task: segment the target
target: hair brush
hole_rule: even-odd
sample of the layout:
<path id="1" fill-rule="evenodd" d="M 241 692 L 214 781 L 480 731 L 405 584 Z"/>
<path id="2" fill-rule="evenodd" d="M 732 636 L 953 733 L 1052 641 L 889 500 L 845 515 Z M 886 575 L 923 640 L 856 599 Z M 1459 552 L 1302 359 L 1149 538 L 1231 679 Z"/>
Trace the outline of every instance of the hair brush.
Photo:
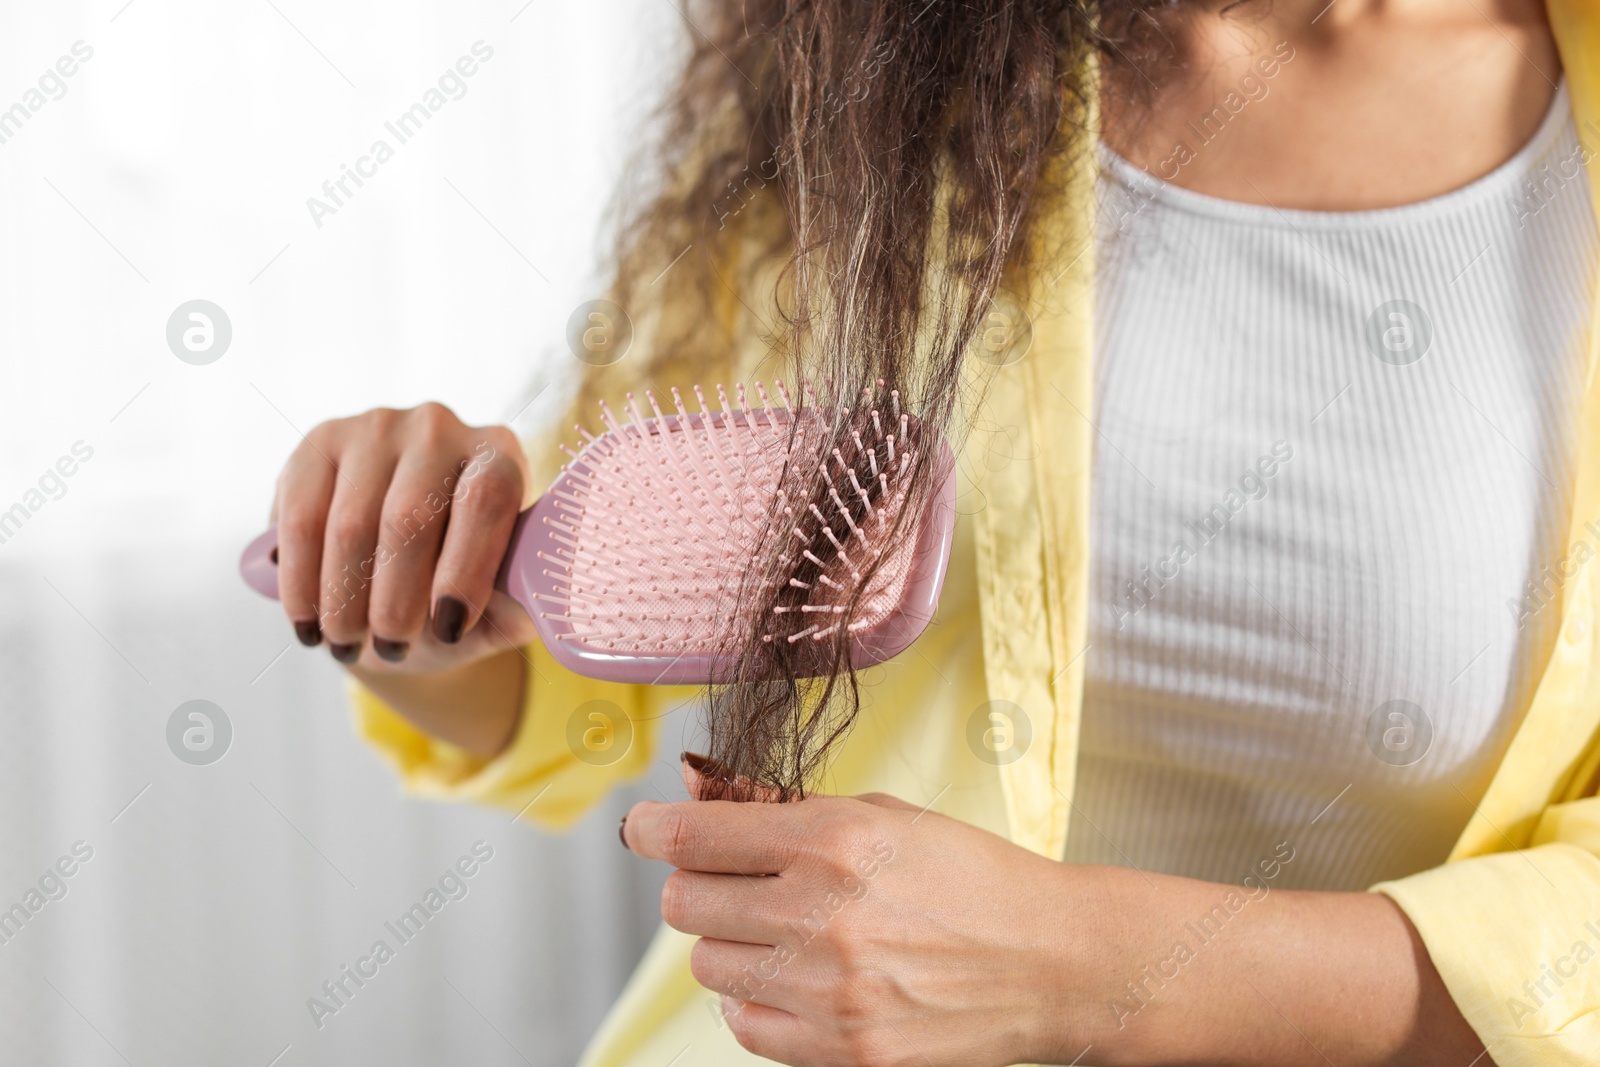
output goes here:
<path id="1" fill-rule="evenodd" d="M 578 427 L 583 443 L 548 491 L 518 518 L 495 585 L 526 609 L 553 658 L 580 675 L 626 683 L 705 684 L 731 680 L 740 639 L 751 631 L 736 613 L 750 597 L 749 581 L 770 582 L 775 587 L 763 599 L 762 640 L 775 645 L 764 669 L 807 676 L 828 671 L 827 642 L 847 638 L 849 664 L 857 669 L 885 661 L 907 648 L 932 620 L 947 569 L 955 518 L 954 460 L 947 443 L 901 410 L 897 392 L 881 410 L 867 394 L 858 408 L 819 409 L 813 402 L 794 408 L 780 381 L 778 406 L 757 382 L 758 405 L 751 405 L 741 384 L 733 407 L 723 386 L 716 387 L 721 409 L 711 410 L 700 387 L 693 388 L 701 410 L 689 413 L 677 388 L 671 391 L 675 413 L 663 413 L 654 393 L 645 392 L 649 417 L 629 393 L 625 423 L 602 401 L 603 432 L 596 436 Z M 278 596 L 275 527 L 248 545 L 239 564 L 246 583 L 266 596 Z M 775 573 L 759 576 L 752 571 L 772 536 L 783 539 Z M 844 449 L 827 447 L 840 416 L 849 430 Z M 912 479 L 931 478 L 931 492 L 913 493 Z M 918 514 L 901 514 L 916 501 Z"/>

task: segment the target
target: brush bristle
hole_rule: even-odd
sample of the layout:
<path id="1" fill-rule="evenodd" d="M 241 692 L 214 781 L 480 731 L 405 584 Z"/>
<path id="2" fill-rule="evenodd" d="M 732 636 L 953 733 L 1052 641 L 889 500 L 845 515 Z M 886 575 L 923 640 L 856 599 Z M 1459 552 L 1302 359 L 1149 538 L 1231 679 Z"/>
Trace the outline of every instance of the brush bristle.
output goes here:
<path id="1" fill-rule="evenodd" d="M 698 385 L 691 390 L 698 411 L 690 412 L 680 391 L 672 388 L 667 406 L 652 392 L 627 397 L 625 422 L 602 401 L 603 433 L 596 437 L 578 429 L 585 442 L 552 492 L 555 511 L 545 518 L 555 547 L 539 556 L 550 590 L 539 595 L 543 616 L 571 628 L 558 637 L 621 656 L 670 656 L 716 652 L 743 630 L 732 609 L 752 591 L 746 587 L 764 534 L 782 538 L 779 573 L 768 579 L 781 588 L 779 602 L 760 629 L 766 641 L 817 642 L 873 626 L 895 611 L 910 553 L 896 550 L 873 568 L 892 541 L 899 547 L 909 541 L 895 526 L 916 466 L 909 416 L 900 413 L 898 393 L 881 409 L 868 393 L 855 413 L 816 408 L 808 386 L 801 387 L 807 406 L 793 409 L 781 381 L 777 406 L 758 381 L 754 406 L 740 384 L 734 402 L 719 384 L 714 409 Z M 849 417 L 856 429 L 845 449 L 822 454 L 836 416 Z"/>

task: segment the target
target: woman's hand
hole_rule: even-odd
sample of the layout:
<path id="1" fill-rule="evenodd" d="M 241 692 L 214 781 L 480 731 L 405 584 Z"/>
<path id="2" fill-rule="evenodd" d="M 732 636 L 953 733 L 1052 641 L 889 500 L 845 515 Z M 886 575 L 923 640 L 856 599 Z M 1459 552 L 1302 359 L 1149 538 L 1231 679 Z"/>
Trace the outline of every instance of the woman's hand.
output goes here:
<path id="1" fill-rule="evenodd" d="M 273 510 L 278 529 L 278 572 L 280 600 L 301 642 L 312 647 L 326 639 L 331 653 L 368 687 L 421 729 L 485 759 L 499 753 L 513 737 L 524 701 L 525 667 L 520 646 L 535 640 L 536 630 L 523 609 L 492 586 L 528 488 L 527 466 L 519 442 L 507 427 L 469 428 L 442 405 L 430 403 L 405 411 L 381 409 L 319 425 L 308 434 L 280 475 Z"/>
<path id="2" fill-rule="evenodd" d="M 1264 849 L 1263 858 L 1233 884 L 1218 884 L 1121 868 L 1065 864 L 1046 859 L 985 831 L 880 794 L 856 797 L 816 796 L 791 804 L 697 800 L 635 805 L 623 822 L 624 843 L 638 854 L 677 866 L 662 892 L 663 918 L 675 929 L 699 936 L 690 960 L 695 979 L 722 998 L 724 1016 L 739 1044 L 759 1055 L 799 1067 L 982 1067 L 1019 1063 L 1303 1065 L 1491 1065 L 1401 911 L 1385 896 L 1355 892 L 1296 892 L 1273 887 L 1295 854 L 1290 841 Z M 685 767 L 691 797 L 704 793 L 698 772 Z"/>
<path id="3" fill-rule="evenodd" d="M 493 582 L 527 486 L 526 462 L 515 436 L 505 427 L 469 428 L 442 404 L 430 403 L 404 411 L 381 409 L 317 425 L 290 457 L 279 479 L 272 513 L 278 528 L 279 598 L 302 644 L 315 645 L 326 639 L 336 660 L 369 668 L 435 672 L 454 669 L 533 639 L 531 621 L 507 596 L 493 593 Z"/>
<path id="4" fill-rule="evenodd" d="M 723 1014 L 739 1043 L 758 1055 L 795 1065 L 1001 1065 L 1022 1062 L 1068 1062 L 1052 1058 L 1073 1006 L 1061 980 L 1069 925 L 1081 917 L 1066 891 L 1069 870 L 980 829 L 877 793 L 858 797 L 815 796 L 787 805 L 717 801 L 637 804 L 624 821 L 624 841 L 638 854 L 677 865 L 662 894 L 663 918 L 673 928 L 702 937 L 691 954 L 695 979 L 723 997 Z M 1102 876 L 1101 869 L 1082 869 L 1080 890 Z"/>

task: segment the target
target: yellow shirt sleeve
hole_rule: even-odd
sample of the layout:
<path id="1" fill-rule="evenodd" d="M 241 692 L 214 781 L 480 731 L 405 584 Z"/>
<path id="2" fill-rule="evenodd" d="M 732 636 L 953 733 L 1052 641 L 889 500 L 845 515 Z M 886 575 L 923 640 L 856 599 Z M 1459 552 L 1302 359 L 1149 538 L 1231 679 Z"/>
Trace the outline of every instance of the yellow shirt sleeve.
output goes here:
<path id="1" fill-rule="evenodd" d="M 521 718 L 513 740 L 504 752 L 491 760 L 478 757 L 419 730 L 359 682 L 351 681 L 357 732 L 392 765 L 408 793 L 438 799 L 470 801 L 506 809 L 550 829 L 564 829 L 575 823 L 615 785 L 642 776 L 653 758 L 659 721 L 675 708 L 698 698 L 702 690 L 692 687 L 625 685 L 580 677 L 558 664 L 538 643 L 522 649 L 529 663 Z"/>
<path id="2" fill-rule="evenodd" d="M 1395 901 L 1415 925 L 1452 998 L 1499 1067 L 1591 1067 L 1600 1061 L 1600 798 L 1591 797 L 1546 808 L 1528 848 L 1471 857 L 1372 887 Z"/>

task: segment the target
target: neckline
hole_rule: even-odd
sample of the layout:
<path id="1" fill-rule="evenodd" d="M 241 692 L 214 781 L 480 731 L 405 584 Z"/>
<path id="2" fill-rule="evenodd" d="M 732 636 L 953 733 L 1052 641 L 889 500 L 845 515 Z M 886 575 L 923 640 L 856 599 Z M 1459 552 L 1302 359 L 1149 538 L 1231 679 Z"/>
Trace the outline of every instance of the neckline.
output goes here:
<path id="1" fill-rule="evenodd" d="M 1571 112 L 1567 81 L 1563 74 L 1550 105 L 1536 132 L 1516 153 L 1490 171 L 1460 187 L 1423 200 L 1388 207 L 1347 211 L 1332 211 L 1285 208 L 1219 197 L 1186 189 L 1147 172 L 1121 156 L 1102 141 L 1097 144 L 1103 173 L 1141 198 L 1147 198 L 1183 212 L 1258 226 L 1289 227 L 1299 229 L 1358 229 L 1414 223 L 1486 199 L 1509 195 L 1513 200 L 1530 166 L 1554 146 L 1570 124 Z"/>

